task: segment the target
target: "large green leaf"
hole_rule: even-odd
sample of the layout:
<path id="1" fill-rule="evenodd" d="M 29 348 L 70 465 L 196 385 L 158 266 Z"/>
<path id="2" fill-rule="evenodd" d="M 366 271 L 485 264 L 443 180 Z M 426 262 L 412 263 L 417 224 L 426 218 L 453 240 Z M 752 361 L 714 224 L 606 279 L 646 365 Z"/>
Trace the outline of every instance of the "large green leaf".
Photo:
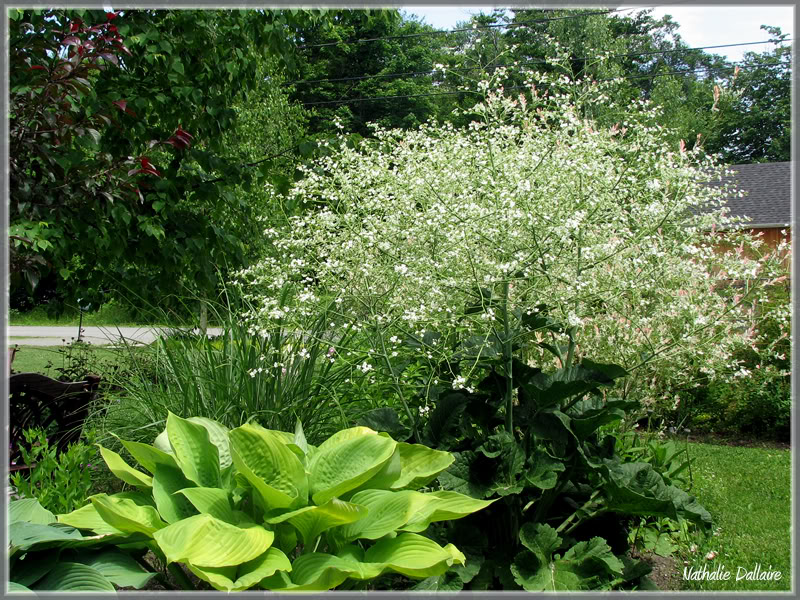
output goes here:
<path id="1" fill-rule="evenodd" d="M 123 481 L 133 486 L 151 488 L 153 479 L 149 476 L 131 467 L 125 462 L 119 454 L 98 444 L 101 454 L 109 469 L 114 475 Z"/>
<path id="2" fill-rule="evenodd" d="M 201 425 L 207 430 L 211 443 L 217 446 L 220 468 L 224 469 L 232 465 L 232 458 L 230 453 L 229 438 L 229 429 L 221 424 L 205 417 L 197 416 L 192 416 L 186 420 Z"/>
<path id="3" fill-rule="evenodd" d="M 116 591 L 113 584 L 101 573 L 97 570 L 84 564 L 73 562 L 59 562 L 45 577 L 34 585 L 31 589 L 38 591 Z"/>
<path id="4" fill-rule="evenodd" d="M 398 442 L 398 449 L 402 466 L 400 477 L 391 485 L 392 489 L 418 489 L 428 484 L 441 472 L 448 468 L 455 460 L 451 453 L 434 450 L 423 445 Z"/>
<path id="5" fill-rule="evenodd" d="M 233 525 L 220 520 L 208 514 L 199 514 L 170 525 L 154 533 L 154 538 L 169 562 L 187 562 L 199 567 L 221 567 L 236 566 L 262 555 L 272 544 L 275 535 L 257 524 L 245 524 Z"/>
<path id="6" fill-rule="evenodd" d="M 304 467 L 300 459 L 276 434 L 257 425 L 249 423 L 230 431 L 231 451 L 234 465 L 253 487 L 261 499 L 265 510 L 277 508 L 295 508 L 306 505 L 308 492 L 308 481 Z"/>
<path id="7" fill-rule="evenodd" d="M 142 505 L 131 499 L 117 495 L 96 494 L 90 498 L 99 515 L 113 527 L 127 533 L 133 533 L 140 532 L 151 536 L 158 530 L 167 526 L 154 507 L 147 505 Z"/>
<path id="8" fill-rule="evenodd" d="M 22 521 L 17 521 L 8 525 L 8 538 L 10 546 L 23 550 L 27 550 L 36 545 L 40 547 L 42 542 L 60 542 L 70 540 L 79 540 L 84 538 L 79 531 L 71 527 L 51 524 L 47 525 Z"/>
<path id="9" fill-rule="evenodd" d="M 237 520 L 227 491 L 217 488 L 206 488 L 194 487 L 180 490 L 178 494 L 184 496 L 199 513 L 204 514 L 208 514 L 218 519 L 231 524 L 236 524 Z"/>
<path id="10" fill-rule="evenodd" d="M 349 541 L 361 538 L 374 540 L 396 531 L 410 520 L 416 511 L 420 510 L 431 500 L 423 494 L 410 490 L 399 491 L 381 490 L 363 490 L 353 495 L 351 502 L 368 508 L 368 513 L 364 518 L 338 528 L 337 533 L 343 540 Z"/>
<path id="11" fill-rule="evenodd" d="M 274 575 L 261 581 L 261 587 L 274 591 L 325 591 L 335 588 L 349 578 L 366 579 L 376 577 L 381 573 L 381 569 L 371 565 L 364 565 L 349 558 L 320 553 L 301 554 L 293 563 L 291 577 L 285 572 L 279 571 Z"/>
<path id="12" fill-rule="evenodd" d="M 156 466 L 160 465 L 168 467 L 178 468 L 174 455 L 163 451 L 154 446 L 138 442 L 123 440 L 118 438 L 123 445 L 138 463 L 152 474 L 155 474 Z"/>
<path id="13" fill-rule="evenodd" d="M 79 529 L 90 530 L 97 534 L 119 534 L 124 532 L 111 525 L 99 514 L 95 505 L 90 503 L 67 514 L 57 516 L 59 522 Z"/>
<path id="14" fill-rule="evenodd" d="M 531 464 L 525 474 L 525 479 L 526 483 L 543 490 L 552 489 L 556 484 L 558 480 L 558 473 L 565 471 L 565 466 L 563 462 L 550 456 L 542 450 L 536 449 L 528 459 Z"/>
<path id="15" fill-rule="evenodd" d="M 157 573 L 147 571 L 135 560 L 131 556 L 116 549 L 109 549 L 98 552 L 78 554 L 74 561 L 87 565 L 99 572 L 110 582 L 121 587 L 133 587 L 141 590 Z"/>
<path id="16" fill-rule="evenodd" d="M 321 444 L 309 462 L 310 482 L 310 490 L 314 502 L 319 505 L 356 488 L 380 471 L 386 461 L 390 460 L 396 447 L 396 442 L 387 436 L 381 435 L 366 427 L 355 427 L 338 432 Z"/>
<path id="17" fill-rule="evenodd" d="M 366 507 L 356 503 L 342 501 L 334 498 L 320 506 L 309 506 L 266 519 L 267 522 L 273 524 L 287 521 L 299 530 L 305 545 L 311 544 L 322 532 L 334 527 L 345 525 L 363 519 L 369 512 Z"/>
<path id="18" fill-rule="evenodd" d="M 8 520 L 9 524 L 18 521 L 22 521 L 46 525 L 57 521 L 56 516 L 48 510 L 42 507 L 38 500 L 34 498 L 24 498 L 9 502 L 8 511 Z"/>
<path id="19" fill-rule="evenodd" d="M 209 583 L 217 590 L 228 591 L 240 591 L 248 589 L 258 584 L 264 579 L 274 575 L 276 571 L 292 571 L 292 566 L 287 556 L 277 548 L 271 547 L 264 554 L 238 566 L 224 567 L 198 567 L 190 563 L 188 565 L 189 569 L 200 578 Z"/>
<path id="20" fill-rule="evenodd" d="M 455 459 L 452 465 L 446 470 L 439 474 L 438 479 L 444 489 L 457 492 L 475 498 L 484 498 L 492 493 L 490 487 L 483 482 L 477 482 L 471 473 L 471 465 L 476 457 L 476 453 L 472 451 L 465 451 L 463 452 L 454 452 L 453 455 Z"/>
<path id="21" fill-rule="evenodd" d="M 208 429 L 204 426 L 179 417 L 169 411 L 167 419 L 167 434 L 177 462 L 186 477 L 201 487 L 221 487 L 219 449 L 211 442 Z"/>
<path id="22" fill-rule="evenodd" d="M 401 528 L 403 531 L 416 532 L 424 531 L 430 523 L 446 520 L 456 520 L 483 509 L 487 507 L 498 499 L 480 500 L 452 491 L 441 490 L 439 491 L 422 494 L 429 499 L 428 503 L 418 511 L 413 514 L 411 519 Z"/>
<path id="23" fill-rule="evenodd" d="M 608 476 L 604 487 L 607 496 L 606 503 L 610 510 L 626 514 L 648 516 L 665 516 L 675 520 L 684 519 L 690 520 L 705 529 L 712 527 L 712 519 L 707 510 L 698 503 L 695 497 L 672 485 L 666 485 L 661 475 L 648 463 L 639 462 L 633 463 L 622 463 L 606 459 L 605 463 Z"/>
<path id="24" fill-rule="evenodd" d="M 167 523 L 173 523 L 197 513 L 190 502 L 183 496 L 175 493 L 181 490 L 195 487 L 194 483 L 185 477 L 183 473 L 173 462 L 173 466 L 162 464 L 155 465 L 153 479 L 153 498 L 160 514 Z"/>
<path id="25" fill-rule="evenodd" d="M 396 572 L 415 578 L 425 578 L 442 574 L 455 564 L 463 565 L 465 561 L 464 555 L 452 544 L 442 547 L 432 540 L 413 533 L 402 533 L 393 538 L 383 538 L 367 550 L 364 556 L 364 561 L 368 563 L 379 564 Z"/>
<path id="26" fill-rule="evenodd" d="M 11 594 L 24 593 L 29 593 L 36 594 L 32 590 L 25 586 L 19 583 L 13 581 L 9 581 L 7 585 L 7 592 Z"/>
<path id="27" fill-rule="evenodd" d="M 574 545 L 562 557 L 554 556 L 562 541 L 555 530 L 550 525 L 525 523 L 520 531 L 520 540 L 528 550 L 518 554 L 510 567 L 515 581 L 528 591 L 573 591 L 587 589 L 595 589 L 602 584 L 622 575 L 625 566 L 612 552 L 604 539 L 597 537 Z"/>

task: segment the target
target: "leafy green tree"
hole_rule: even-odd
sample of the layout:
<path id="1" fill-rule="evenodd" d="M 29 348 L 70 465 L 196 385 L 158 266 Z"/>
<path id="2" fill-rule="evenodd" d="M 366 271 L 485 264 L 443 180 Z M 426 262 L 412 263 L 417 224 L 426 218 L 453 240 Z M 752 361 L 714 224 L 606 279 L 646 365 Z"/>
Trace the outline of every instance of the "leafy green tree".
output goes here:
<path id="1" fill-rule="evenodd" d="M 231 208 L 237 201 L 233 190 L 264 177 L 264 171 L 243 166 L 227 148 L 225 134 L 235 128 L 238 116 L 234 105 L 263 87 L 258 68 L 266 58 L 273 58 L 280 69 L 291 65 L 294 31 L 320 19 L 319 11 L 242 11 L 126 10 L 114 13 L 92 10 L 10 10 L 10 210 L 12 265 L 16 270 L 12 285 L 21 286 L 24 271 L 31 288 L 47 273 L 55 279 L 61 299 L 101 300 L 103 289 L 124 295 L 123 285 L 152 301 L 186 290 L 211 294 L 217 281 L 217 267 L 241 263 L 246 251 Z"/>
<path id="2" fill-rule="evenodd" d="M 445 60 L 444 35 L 419 35 L 435 30 L 412 19 L 404 19 L 397 10 L 384 10 L 375 15 L 364 11 L 337 11 L 328 27 L 317 25 L 303 30 L 297 80 L 291 88 L 291 99 L 305 105 L 309 115 L 309 132 L 319 134 L 338 133 L 334 121 L 338 119 L 344 130 L 364 136 L 371 135 L 367 123 L 375 122 L 385 127 L 413 128 L 439 114 L 449 106 L 446 97 L 431 96 L 434 80 L 430 73 L 432 66 Z M 391 97 L 374 101 L 358 100 L 366 97 Z M 356 42 L 368 39 L 376 41 Z"/>
<path id="3" fill-rule="evenodd" d="M 777 45 L 775 49 L 761 53 L 747 52 L 735 86 L 737 96 L 725 118 L 718 147 L 713 149 L 721 152 L 725 160 L 733 164 L 756 162 L 791 161 L 791 91 L 792 69 L 791 65 L 792 45 L 786 42 L 787 34 L 783 34 L 778 27 L 761 26 Z"/>

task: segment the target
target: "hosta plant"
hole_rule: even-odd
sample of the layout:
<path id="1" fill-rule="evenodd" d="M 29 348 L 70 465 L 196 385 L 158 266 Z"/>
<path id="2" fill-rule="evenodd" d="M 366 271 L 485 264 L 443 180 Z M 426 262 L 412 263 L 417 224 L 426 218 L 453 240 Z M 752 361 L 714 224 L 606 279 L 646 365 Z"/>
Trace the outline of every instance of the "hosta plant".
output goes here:
<path id="1" fill-rule="evenodd" d="M 183 419 L 169 412 L 166 428 L 151 445 L 121 440 L 123 446 L 144 470 L 132 467 L 117 453 L 101 446 L 101 453 L 110 470 L 137 491 L 93 495 L 86 506 L 57 518 L 60 523 L 101 536 L 137 536 L 163 562 L 182 585 L 191 586 L 179 564 L 216 589 L 230 591 L 258 588 L 273 590 L 329 590 L 353 579 L 352 586 L 390 572 L 420 579 L 441 575 L 453 565 L 465 565 L 465 556 L 452 544 L 441 545 L 420 534 L 433 522 L 462 518 L 493 503 L 451 491 L 419 492 L 453 462 L 453 455 L 417 444 L 403 443 L 363 426 L 339 431 L 317 447 L 307 444 L 299 422 L 294 434 L 267 429 L 251 422 L 231 430 L 214 421 L 199 417 Z"/>

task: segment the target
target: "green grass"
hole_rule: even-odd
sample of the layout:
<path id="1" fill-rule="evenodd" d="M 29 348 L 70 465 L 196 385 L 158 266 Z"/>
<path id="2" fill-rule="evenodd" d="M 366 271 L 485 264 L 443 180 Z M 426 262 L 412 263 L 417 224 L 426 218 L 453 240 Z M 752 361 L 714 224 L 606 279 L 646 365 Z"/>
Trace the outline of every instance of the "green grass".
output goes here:
<path id="1" fill-rule="evenodd" d="M 27 346 L 19 346 L 12 365 L 13 370 L 18 373 L 41 373 L 57 379 L 59 373 L 54 369 L 66 366 L 65 346 Z M 120 352 L 116 349 L 94 346 L 89 346 L 85 351 L 90 353 L 93 361 L 116 362 Z M 48 364 L 52 365 L 49 369 Z"/>
<path id="2" fill-rule="evenodd" d="M 113 326 L 128 327 L 151 326 L 169 326 L 175 324 L 166 322 L 165 317 L 167 313 L 158 309 L 136 312 L 112 299 L 97 310 L 84 312 L 82 326 Z M 77 306 L 69 306 L 59 318 L 48 316 L 46 306 L 41 305 L 27 312 L 21 312 L 15 309 L 9 310 L 8 317 L 10 326 L 73 326 L 77 327 L 80 322 L 80 312 Z M 209 326 L 216 326 L 213 313 L 209 317 Z"/>
<path id="3" fill-rule="evenodd" d="M 715 571 L 720 564 L 731 573 L 729 581 L 683 581 L 683 589 L 697 591 L 791 591 L 791 450 L 691 443 L 689 447 L 690 454 L 696 458 L 692 469 L 694 484 L 690 492 L 709 510 L 714 520 L 715 534 L 704 541 L 695 553 L 685 552 L 678 558 L 682 576 L 684 567 L 700 569 L 705 565 L 709 572 Z M 782 575 L 780 581 L 736 581 L 737 573 L 742 574 L 755 569 L 758 563 L 763 571 L 780 571 Z M 718 553 L 714 559 L 708 560 L 705 556 L 712 551 Z"/>

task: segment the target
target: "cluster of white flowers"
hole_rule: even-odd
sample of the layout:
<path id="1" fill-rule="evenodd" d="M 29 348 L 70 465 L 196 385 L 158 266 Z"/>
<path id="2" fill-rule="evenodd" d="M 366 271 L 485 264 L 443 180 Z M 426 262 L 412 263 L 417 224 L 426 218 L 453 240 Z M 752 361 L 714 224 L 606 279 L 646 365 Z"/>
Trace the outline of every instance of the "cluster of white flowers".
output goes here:
<path id="1" fill-rule="evenodd" d="M 585 120 L 567 92 L 518 103 L 483 81 L 487 99 L 470 111 L 482 117 L 467 128 L 430 124 L 413 131 L 374 129 L 376 143 L 352 149 L 344 144 L 339 152 L 302 169 L 304 177 L 293 187 L 292 195 L 314 209 L 302 217 L 293 217 L 282 231 L 269 230 L 273 252 L 237 276 L 259 308 L 252 316 L 262 323 L 296 317 L 298 323 L 335 299 L 340 316 L 351 323 L 375 327 L 393 344 L 426 330 L 443 331 L 458 328 L 480 332 L 499 326 L 497 305 L 471 313 L 477 287 L 494 290 L 511 280 L 507 305 L 527 313 L 542 303 L 550 308 L 551 316 L 578 329 L 581 354 L 634 368 L 646 357 L 663 373 L 678 374 L 698 351 L 706 351 L 705 360 L 714 365 L 727 365 L 732 342 L 742 337 L 728 301 L 716 291 L 726 279 L 744 280 L 752 291 L 766 270 L 763 260 L 742 261 L 736 252 L 715 251 L 709 231 L 735 223 L 720 210 L 729 187 L 702 185 L 720 167 L 699 149 L 681 151 L 665 145 L 662 127 L 645 126 L 652 115 L 640 106 L 611 130 Z M 290 281 L 296 291 L 290 303 L 280 304 L 275 300 Z M 358 368 L 365 373 L 374 367 L 366 361 Z M 594 96 L 610 102 L 599 87 Z M 735 243 L 748 243 L 733 231 Z"/>

